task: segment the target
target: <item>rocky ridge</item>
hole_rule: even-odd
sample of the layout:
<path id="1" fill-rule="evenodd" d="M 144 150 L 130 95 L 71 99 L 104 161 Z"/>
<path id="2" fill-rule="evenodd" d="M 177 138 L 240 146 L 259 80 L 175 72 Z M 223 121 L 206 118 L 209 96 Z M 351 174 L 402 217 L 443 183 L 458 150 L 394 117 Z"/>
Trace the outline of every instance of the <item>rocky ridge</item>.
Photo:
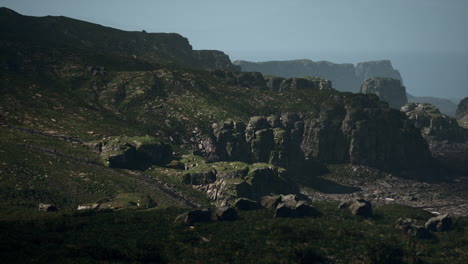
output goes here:
<path id="1" fill-rule="evenodd" d="M 388 103 L 391 108 L 400 109 L 403 105 L 407 103 L 406 88 L 402 86 L 400 80 L 389 78 L 374 77 L 366 80 L 361 84 L 360 92 L 366 94 L 370 93 L 375 94 L 379 97 L 379 99 Z"/>
<path id="2" fill-rule="evenodd" d="M 355 66 L 349 63 L 339 64 L 326 61 L 320 61 L 316 62 L 304 59 L 302 60 L 279 61 L 253 62 L 239 60 L 232 63 L 241 67 L 242 71 L 247 72 L 261 72 L 262 74 L 269 75 L 279 76 L 287 78 L 309 76 L 314 76 L 330 80 L 333 84 L 334 88 L 340 91 L 358 92 L 362 82 L 371 77 L 387 77 L 402 80 L 400 73 L 392 66 L 390 61 L 386 60 L 365 62 L 359 63 Z"/>

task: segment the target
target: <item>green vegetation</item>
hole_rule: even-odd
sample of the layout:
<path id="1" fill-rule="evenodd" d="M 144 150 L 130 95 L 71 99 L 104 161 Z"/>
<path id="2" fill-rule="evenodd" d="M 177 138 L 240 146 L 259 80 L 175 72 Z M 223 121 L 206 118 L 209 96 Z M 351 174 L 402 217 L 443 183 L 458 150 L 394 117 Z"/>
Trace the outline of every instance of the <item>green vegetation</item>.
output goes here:
<path id="1" fill-rule="evenodd" d="M 420 240 L 408 236 L 394 227 L 394 220 L 399 217 L 412 216 L 425 221 L 429 216 L 427 212 L 400 206 L 383 206 L 375 210 L 375 215 L 369 219 L 353 216 L 347 211 L 337 209 L 337 203 L 329 202 L 315 202 L 314 205 L 323 215 L 316 218 L 290 218 L 272 219 L 272 210 L 265 210 L 239 212 L 241 220 L 229 222 L 198 223 L 192 228 L 173 223 L 175 217 L 184 211 L 177 209 L 126 210 L 115 212 L 51 213 L 37 212 L 36 221 L 25 220 L 21 221 L 0 220 L 0 249 L 3 263 L 59 262 L 64 263 L 99 263 L 103 262 L 132 263 L 322 263 L 327 260 L 339 261 L 343 263 L 423 263 L 465 263 L 468 259 L 468 237 L 465 231 L 468 226 L 468 219 L 464 218 L 458 220 L 452 232 L 434 233 L 434 238 L 427 240 Z"/>

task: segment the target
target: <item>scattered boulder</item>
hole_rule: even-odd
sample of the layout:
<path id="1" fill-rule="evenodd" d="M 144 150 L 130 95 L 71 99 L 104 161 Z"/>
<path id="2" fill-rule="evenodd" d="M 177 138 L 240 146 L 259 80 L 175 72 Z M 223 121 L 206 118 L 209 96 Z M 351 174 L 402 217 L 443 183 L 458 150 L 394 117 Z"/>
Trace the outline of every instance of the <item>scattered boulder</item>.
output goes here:
<path id="1" fill-rule="evenodd" d="M 211 211 L 208 209 L 199 209 L 197 210 L 193 210 L 182 214 L 176 217 L 175 222 L 176 223 L 184 224 L 187 225 L 192 225 L 195 223 L 203 222 L 207 222 L 211 221 Z"/>
<path id="2" fill-rule="evenodd" d="M 231 221 L 236 220 L 238 219 L 238 215 L 235 209 L 231 207 L 219 207 L 215 209 L 214 216 L 215 220 L 224 221 Z"/>
<path id="3" fill-rule="evenodd" d="M 38 207 L 39 209 L 39 211 L 49 212 L 53 212 L 58 211 L 57 207 L 53 204 L 48 204 L 40 203 Z"/>
<path id="4" fill-rule="evenodd" d="M 354 199 L 356 200 L 345 201 L 347 202 L 342 202 L 338 207 L 341 209 L 349 209 L 353 215 L 368 216 L 372 215 L 372 205 L 370 202 L 363 199 Z"/>
<path id="5" fill-rule="evenodd" d="M 240 198 L 234 201 L 233 206 L 239 210 L 253 210 L 260 209 L 260 205 L 255 201 L 250 199 L 244 198 Z"/>
<path id="6" fill-rule="evenodd" d="M 430 238 L 431 236 L 430 232 L 424 227 L 421 225 L 417 223 L 417 220 L 410 218 L 399 218 L 396 222 L 395 228 L 401 230 L 414 237 L 423 239 L 426 238 Z"/>
<path id="7" fill-rule="evenodd" d="M 426 223 L 425 226 L 428 230 L 440 232 L 449 230 L 452 228 L 453 224 L 452 218 L 448 214 L 444 214 L 429 219 Z"/>
<path id="8" fill-rule="evenodd" d="M 273 218 L 280 217 L 302 217 L 315 216 L 319 216 L 320 214 L 314 207 L 308 204 L 304 201 L 300 201 L 294 204 L 291 203 L 292 199 L 289 199 L 288 202 L 290 202 L 289 204 L 285 203 L 281 203 L 277 206 Z"/>
<path id="9" fill-rule="evenodd" d="M 319 216 L 320 214 L 314 207 L 308 204 L 304 201 L 299 201 L 296 205 L 295 209 L 297 217 L 298 217 Z"/>
<path id="10" fill-rule="evenodd" d="M 269 209 L 275 208 L 281 203 L 282 199 L 283 198 L 279 195 L 274 195 L 270 196 L 265 196 L 261 197 L 261 201 L 260 202 L 262 207 Z"/>
<path id="11" fill-rule="evenodd" d="M 295 194 L 290 194 L 286 195 L 281 195 L 281 202 L 285 204 L 290 207 L 295 208 L 297 203 L 298 203 L 299 199 Z"/>
<path id="12" fill-rule="evenodd" d="M 291 217 L 296 217 L 296 213 L 295 208 L 293 208 L 284 203 L 280 203 L 275 210 L 274 216 L 273 217 L 275 218 L 280 217 L 284 218 Z"/>

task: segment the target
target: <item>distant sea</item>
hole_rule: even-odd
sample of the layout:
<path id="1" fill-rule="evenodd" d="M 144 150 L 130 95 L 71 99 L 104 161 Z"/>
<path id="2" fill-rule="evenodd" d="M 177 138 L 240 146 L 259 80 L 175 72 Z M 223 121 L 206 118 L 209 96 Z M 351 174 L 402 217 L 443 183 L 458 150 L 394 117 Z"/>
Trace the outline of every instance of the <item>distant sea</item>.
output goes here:
<path id="1" fill-rule="evenodd" d="M 308 59 L 315 61 L 320 61 L 324 60 L 336 63 L 356 63 L 365 61 L 386 59 L 391 60 L 393 67 L 399 70 L 402 76 L 404 84 L 407 88 L 407 92 L 415 96 L 429 96 L 450 99 L 454 101 L 458 101 L 465 97 L 468 97 L 468 52 L 408 52 L 374 53 L 356 52 L 352 53 L 336 52 L 274 52 L 224 51 L 234 60 L 263 61 L 277 60 Z"/>

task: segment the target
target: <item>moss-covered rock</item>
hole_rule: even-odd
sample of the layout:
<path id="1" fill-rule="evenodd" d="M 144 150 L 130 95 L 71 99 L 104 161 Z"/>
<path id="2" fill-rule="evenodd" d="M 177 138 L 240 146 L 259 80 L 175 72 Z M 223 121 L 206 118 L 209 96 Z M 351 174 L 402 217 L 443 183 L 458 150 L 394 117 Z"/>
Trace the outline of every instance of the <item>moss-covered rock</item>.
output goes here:
<path id="1" fill-rule="evenodd" d="M 461 128 L 456 119 L 441 113 L 438 108 L 430 104 L 424 103 L 408 103 L 401 108 L 402 112 L 406 113 L 407 117 L 415 126 L 421 130 L 423 136 L 431 140 L 436 140 L 440 141 L 443 140 L 462 141 L 468 138 L 468 130 Z"/>
<path id="2" fill-rule="evenodd" d="M 135 169 L 144 169 L 154 164 L 160 165 L 164 165 L 171 159 L 172 153 L 170 145 L 161 142 L 155 138 L 147 136 L 143 137 L 113 137 L 97 142 L 90 142 L 86 144 L 93 150 L 99 153 L 104 164 L 110 167 L 116 168 Z"/>

